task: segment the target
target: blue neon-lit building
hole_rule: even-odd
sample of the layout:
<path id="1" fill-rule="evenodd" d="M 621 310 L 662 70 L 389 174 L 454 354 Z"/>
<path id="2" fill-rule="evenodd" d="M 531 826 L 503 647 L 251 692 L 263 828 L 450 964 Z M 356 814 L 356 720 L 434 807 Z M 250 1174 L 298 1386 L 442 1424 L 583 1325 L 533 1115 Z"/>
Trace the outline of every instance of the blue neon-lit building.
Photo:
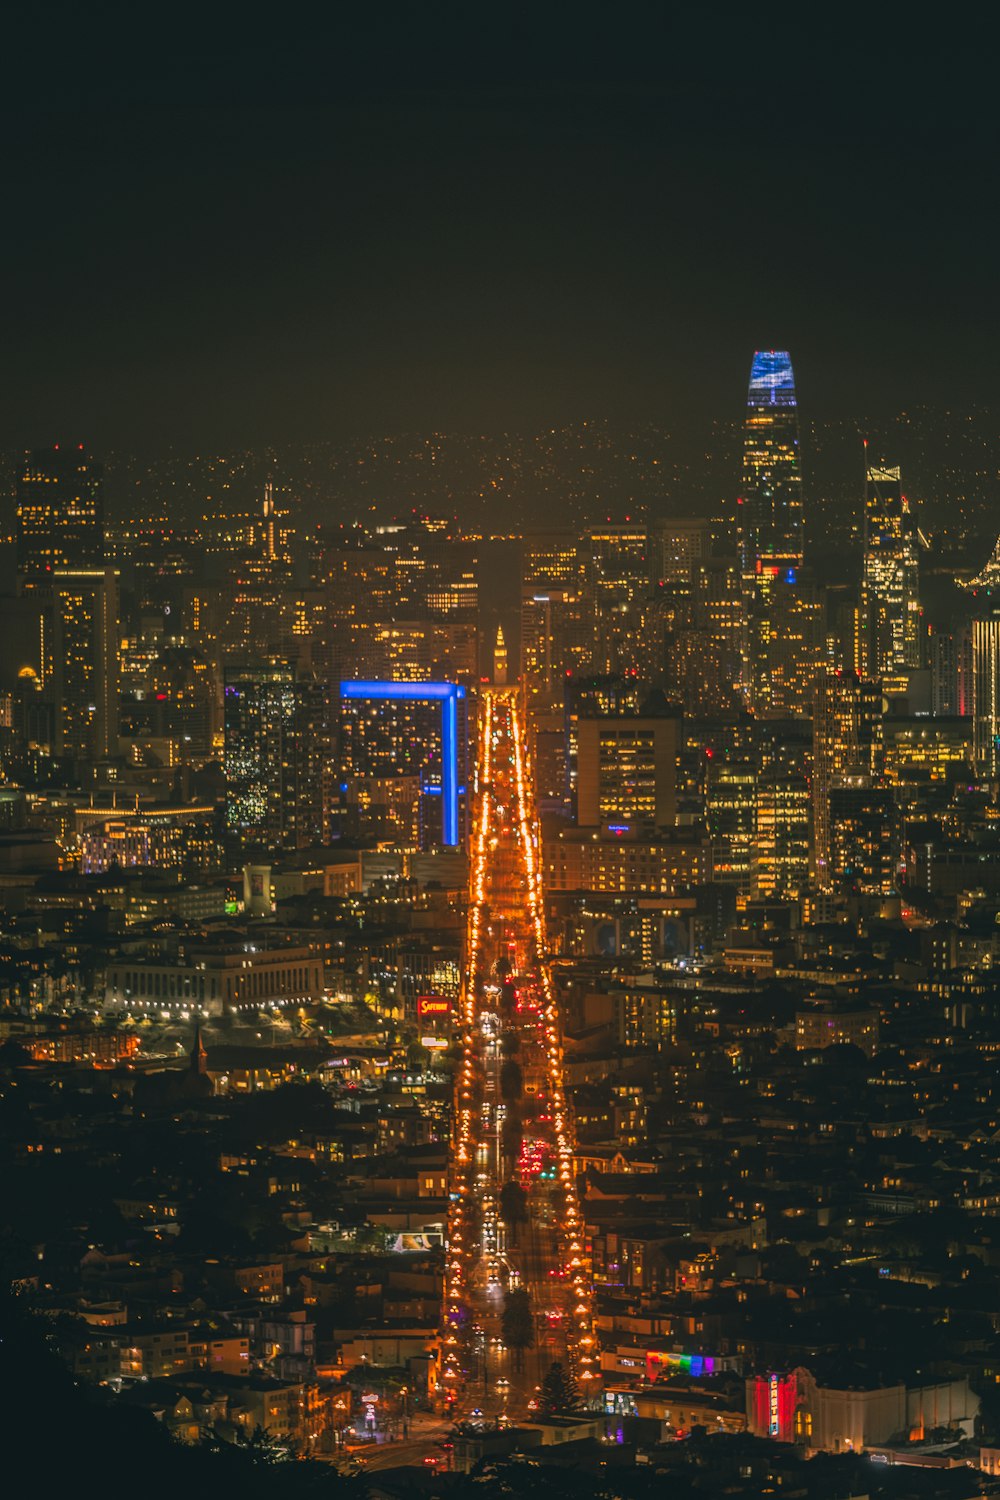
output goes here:
<path id="1" fill-rule="evenodd" d="M 346 803 L 346 831 L 357 836 L 375 836 L 379 841 L 411 848 L 464 847 L 467 838 L 468 720 L 465 687 L 447 682 L 348 680 L 340 682 L 341 717 L 340 722 L 341 789 Z"/>
<path id="2" fill-rule="evenodd" d="M 751 368 L 748 390 L 748 405 L 760 407 L 797 406 L 794 376 L 791 360 L 787 351 L 762 350 L 755 353 Z"/>

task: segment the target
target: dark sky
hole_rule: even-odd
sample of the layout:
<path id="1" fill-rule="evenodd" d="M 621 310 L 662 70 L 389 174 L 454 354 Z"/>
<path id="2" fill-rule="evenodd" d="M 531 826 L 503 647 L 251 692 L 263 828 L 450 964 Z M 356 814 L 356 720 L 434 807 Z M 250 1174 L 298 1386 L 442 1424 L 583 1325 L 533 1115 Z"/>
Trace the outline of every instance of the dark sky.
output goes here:
<path id="1" fill-rule="evenodd" d="M 734 413 L 755 345 L 791 348 L 803 401 L 813 416 L 886 413 L 918 403 L 997 402 L 997 134 L 992 39 L 972 29 L 920 31 L 915 7 L 901 8 L 875 31 L 863 12 L 767 6 L 704 10 L 679 23 L 667 5 L 494 7 L 454 6 L 211 8 L 211 14 L 159 7 L 37 7 L 8 32 L 1 104 L 4 123 L 0 447 L 82 437 L 99 449 L 346 439 L 401 429 L 528 430 L 592 416 L 665 423 Z"/>

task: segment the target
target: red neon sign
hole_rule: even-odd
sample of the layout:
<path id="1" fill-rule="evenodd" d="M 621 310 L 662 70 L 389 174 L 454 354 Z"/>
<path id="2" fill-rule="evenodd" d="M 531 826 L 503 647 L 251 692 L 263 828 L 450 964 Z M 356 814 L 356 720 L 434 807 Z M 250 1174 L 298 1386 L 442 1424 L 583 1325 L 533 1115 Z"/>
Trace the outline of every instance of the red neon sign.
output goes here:
<path id="1" fill-rule="evenodd" d="M 451 1011 L 451 1003 L 449 998 L 429 995 L 417 997 L 417 1013 L 420 1018 L 431 1015 L 449 1015 Z"/>

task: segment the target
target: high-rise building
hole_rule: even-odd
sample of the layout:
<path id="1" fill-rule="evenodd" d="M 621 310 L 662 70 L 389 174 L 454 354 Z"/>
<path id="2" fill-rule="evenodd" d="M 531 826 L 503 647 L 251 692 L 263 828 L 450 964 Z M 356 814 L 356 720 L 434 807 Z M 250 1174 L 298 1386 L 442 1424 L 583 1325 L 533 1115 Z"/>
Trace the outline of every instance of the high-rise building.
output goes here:
<path id="1" fill-rule="evenodd" d="M 652 531 L 651 541 L 652 563 L 652 582 L 673 593 L 685 593 L 691 589 L 694 568 L 710 555 L 710 527 L 707 521 L 697 518 L 677 518 L 660 522 Z"/>
<path id="2" fill-rule="evenodd" d="M 757 577 L 757 564 L 769 561 L 776 567 L 801 567 L 803 556 L 803 512 L 796 389 L 790 355 L 782 351 L 757 351 L 753 359 L 749 382 L 744 437 L 743 493 L 739 505 L 739 543 L 744 576 Z"/>
<path id="3" fill-rule="evenodd" d="M 360 680 L 431 681 L 444 678 L 469 685 L 478 677 L 477 580 L 475 555 L 470 546 L 442 538 L 426 519 L 417 527 L 383 527 L 383 545 L 331 549 L 324 562 L 327 579 L 325 629 L 318 629 L 312 604 L 306 630 L 312 635 L 308 654 L 314 668 L 330 681 L 355 677 Z"/>
<path id="4" fill-rule="evenodd" d="M 875 465 L 866 470 L 864 548 L 859 615 L 859 671 L 864 677 L 881 679 L 887 692 L 898 682 L 901 691 L 905 691 L 908 672 L 920 667 L 919 540 L 914 513 L 903 493 L 899 466 Z"/>
<path id="5" fill-rule="evenodd" d="M 797 718 L 755 721 L 753 725 L 753 743 L 757 766 L 762 777 L 793 778 L 810 779 L 812 768 L 813 736 L 811 723 Z"/>
<path id="6" fill-rule="evenodd" d="M 532 746 L 536 801 L 540 817 L 568 817 L 571 812 L 570 769 L 567 756 L 568 744 L 564 715 L 555 710 L 542 713 L 536 710 L 532 717 Z"/>
<path id="7" fill-rule="evenodd" d="M 899 857 L 899 830 L 893 794 L 890 789 L 868 785 L 837 785 L 829 793 L 830 831 L 827 875 L 828 889 L 870 895 L 888 895 L 897 889 L 897 869 Z"/>
<path id="8" fill-rule="evenodd" d="M 49 585 L 52 651 L 47 651 L 46 693 L 53 703 L 54 755 L 92 763 L 118 755 L 119 675 L 119 631 L 118 574 L 111 566 L 87 569 L 54 568 Z"/>
<path id="9" fill-rule="evenodd" d="M 934 789 L 960 775 L 968 784 L 974 759 L 973 740 L 973 720 L 971 716 L 920 716 L 908 717 L 893 715 L 884 721 L 886 781 L 898 788 L 899 799 L 904 806 L 908 803 L 924 816 L 928 795 L 933 795 Z"/>
<path id="10" fill-rule="evenodd" d="M 757 716 L 784 718 L 809 716 L 815 674 L 823 659 L 825 642 L 823 593 L 806 571 L 801 571 L 793 578 L 790 571 L 784 578 L 775 580 L 768 612 L 767 629 L 768 674 L 766 694 L 758 694 Z"/>
<path id="11" fill-rule="evenodd" d="M 586 536 L 589 575 L 599 618 L 603 607 L 613 604 L 630 603 L 647 595 L 650 585 L 649 537 L 646 526 L 639 524 L 607 525 L 588 529 Z"/>
<path id="12" fill-rule="evenodd" d="M 82 444 L 36 450 L 26 455 L 17 482 L 17 562 L 19 589 L 23 592 L 49 588 L 55 569 L 96 569 L 104 566 L 105 548 L 101 466 L 89 458 Z"/>
<path id="13" fill-rule="evenodd" d="M 596 673 L 611 675 L 622 674 L 658 684 L 663 680 L 666 666 L 667 644 L 673 611 L 669 600 L 653 596 L 610 605 L 598 610 L 592 667 Z"/>
<path id="14" fill-rule="evenodd" d="M 752 887 L 753 847 L 756 833 L 757 770 L 755 760 L 744 754 L 730 758 L 713 753 L 706 779 L 705 813 L 710 845 L 711 880 L 735 887 L 739 899 L 744 902 L 750 896 Z"/>
<path id="15" fill-rule="evenodd" d="M 593 594 L 588 575 L 588 555 L 575 533 L 568 531 L 528 533 L 522 541 L 521 659 L 523 680 L 529 704 L 535 709 L 550 710 L 561 704 L 564 677 L 591 670 L 595 646 L 595 620 Z"/>
<path id="16" fill-rule="evenodd" d="M 363 678 L 380 676 L 384 651 L 375 638 L 374 625 L 393 620 L 396 608 L 394 592 L 394 565 L 392 556 L 384 550 L 367 545 L 331 549 L 324 561 L 327 601 L 327 616 L 322 665 L 330 681 L 353 675 Z"/>
<path id="17" fill-rule="evenodd" d="M 757 899 L 795 899 L 807 887 L 809 876 L 810 817 L 810 795 L 808 783 L 804 777 L 770 773 L 759 778 L 756 790 L 755 832 L 751 864 L 752 895 Z"/>
<path id="18" fill-rule="evenodd" d="M 409 849 L 464 846 L 467 835 L 467 778 L 468 738 L 466 689 L 451 682 L 345 680 L 340 683 L 340 777 L 347 801 L 348 832 L 357 836 L 372 836 L 382 842 Z"/>
<path id="19" fill-rule="evenodd" d="M 303 847 L 328 838 L 334 779 L 331 716 L 325 687 L 311 679 L 300 679 L 286 662 L 276 661 L 226 666 L 224 684 L 224 767 L 226 782 L 226 822 L 230 833 L 244 845 L 259 843 L 271 848 Z"/>
<path id="20" fill-rule="evenodd" d="M 449 523 L 442 518 L 423 515 L 377 528 L 377 533 L 392 564 L 394 605 L 396 612 L 406 618 L 430 617 L 470 622 L 475 620 L 478 603 L 478 560 L 476 544 L 453 535 Z"/>
<path id="21" fill-rule="evenodd" d="M 572 804 L 577 796 L 579 725 L 581 718 L 613 718 L 638 715 L 646 694 L 645 686 L 635 678 L 618 675 L 596 675 L 564 679 L 563 696 L 564 749 L 563 758 L 564 782 L 562 790 L 565 800 Z M 536 736 L 539 732 L 539 718 L 536 714 Z"/>
<path id="22" fill-rule="evenodd" d="M 704 882 L 706 873 L 705 846 L 701 832 L 689 830 L 672 830 L 661 834 L 623 837 L 615 834 L 597 835 L 590 829 L 565 828 L 543 843 L 543 865 L 546 889 L 554 894 L 569 891 L 640 896 L 681 894 Z"/>
<path id="23" fill-rule="evenodd" d="M 235 566 L 232 578 L 231 604 L 223 631 L 223 646 L 234 661 L 241 661 L 278 655 L 286 657 L 295 647 L 296 600 L 292 585 L 291 535 L 286 512 L 277 507 L 273 484 L 269 481 L 265 487 L 261 510 L 247 524 L 245 547 Z"/>
<path id="24" fill-rule="evenodd" d="M 226 821 L 229 829 L 246 841 L 279 842 L 283 823 L 282 768 L 286 735 L 290 728 L 294 710 L 294 676 L 286 665 L 277 662 L 268 665 L 226 666 L 224 677 L 224 769 L 226 781 Z"/>
<path id="25" fill-rule="evenodd" d="M 757 351 L 751 367 L 744 435 L 742 492 L 738 500 L 737 527 L 743 609 L 742 684 L 747 707 L 758 717 L 807 712 L 806 684 L 810 681 L 819 658 L 822 624 L 818 600 L 803 576 L 803 508 L 796 390 L 790 357 L 786 351 Z"/>
<path id="26" fill-rule="evenodd" d="M 1000 773 L 1000 614 L 994 614 L 985 618 L 974 620 L 972 626 L 972 647 L 974 702 L 974 747 L 976 763 L 982 773 L 994 778 Z"/>
<path id="27" fill-rule="evenodd" d="M 301 673 L 296 679 L 291 723 L 286 730 L 283 750 L 282 771 L 284 786 L 284 843 L 300 848 L 329 843 L 334 833 L 333 819 L 337 798 L 337 772 L 335 746 L 335 703 L 327 683 Z"/>
<path id="28" fill-rule="evenodd" d="M 753 734 L 757 778 L 753 848 L 751 862 L 751 893 L 755 899 L 794 899 L 808 888 L 811 827 L 812 726 L 802 718 L 755 720 Z"/>
<path id="29" fill-rule="evenodd" d="M 972 635 L 967 627 L 948 632 L 935 633 L 931 638 L 931 676 L 932 712 L 935 717 L 971 716 L 973 712 L 973 664 Z"/>
<path id="30" fill-rule="evenodd" d="M 734 558 L 706 558 L 692 566 L 692 593 L 687 610 L 680 610 L 667 653 L 668 677 L 673 694 L 682 703 L 685 713 L 693 717 L 708 717 L 730 713 L 735 708 L 741 676 L 742 612 L 741 581 L 738 563 Z"/>
<path id="31" fill-rule="evenodd" d="M 677 719 L 668 715 L 649 717 L 579 718 L 577 729 L 577 822 L 582 826 L 600 827 L 622 834 L 673 826 L 676 803 Z"/>
<path id="32" fill-rule="evenodd" d="M 582 579 L 585 560 L 577 534 L 569 529 L 527 532 L 522 539 L 522 581 L 525 586 L 540 584 L 556 587 L 561 585 L 576 588 Z"/>
<path id="33" fill-rule="evenodd" d="M 834 888 L 831 855 L 832 816 L 830 796 L 837 787 L 873 787 L 881 780 L 883 768 L 882 696 L 879 683 L 861 679 L 853 672 L 823 670 L 816 677 L 813 706 L 813 857 L 816 881 L 822 891 Z"/>
<path id="34" fill-rule="evenodd" d="M 553 708 L 560 701 L 563 681 L 569 675 L 590 670 L 593 661 L 595 638 L 592 604 L 585 591 L 536 585 L 527 586 L 522 593 L 521 628 L 521 652 L 523 680 L 529 703 L 533 708 Z"/>

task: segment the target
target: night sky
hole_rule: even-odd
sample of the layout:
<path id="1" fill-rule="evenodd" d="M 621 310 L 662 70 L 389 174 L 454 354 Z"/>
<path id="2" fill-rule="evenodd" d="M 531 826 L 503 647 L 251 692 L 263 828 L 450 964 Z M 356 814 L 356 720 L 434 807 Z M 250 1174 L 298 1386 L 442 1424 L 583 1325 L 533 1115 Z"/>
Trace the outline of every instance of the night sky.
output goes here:
<path id="1" fill-rule="evenodd" d="M 996 110 L 990 38 L 915 31 L 915 9 L 902 10 L 879 33 L 841 8 L 822 24 L 793 8 L 741 7 L 738 25 L 721 9 L 679 25 L 660 7 L 466 7 L 331 9 L 319 28 L 311 8 L 232 9 L 208 23 L 195 11 L 114 7 L 95 16 L 50 7 L 9 29 L 2 104 L 5 129 L 1 447 L 81 436 L 98 449 L 309 441 L 405 430 L 521 431 L 591 417 L 670 423 L 734 414 L 754 346 L 789 347 L 808 411 L 837 417 L 997 400 Z"/>

